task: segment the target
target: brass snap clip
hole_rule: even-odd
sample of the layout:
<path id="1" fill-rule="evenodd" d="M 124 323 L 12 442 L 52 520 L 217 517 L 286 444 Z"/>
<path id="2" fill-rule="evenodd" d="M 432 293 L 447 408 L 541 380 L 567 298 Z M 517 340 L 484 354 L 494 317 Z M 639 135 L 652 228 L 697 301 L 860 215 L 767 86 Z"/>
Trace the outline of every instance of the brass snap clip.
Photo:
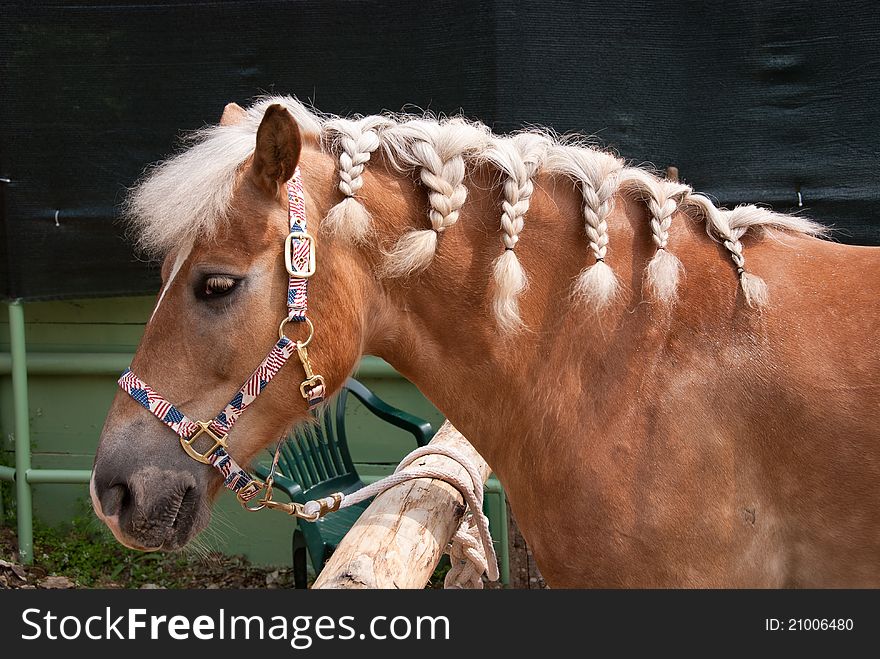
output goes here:
<path id="1" fill-rule="evenodd" d="M 300 385 L 300 391 L 303 398 L 309 400 L 311 391 L 319 387 L 325 387 L 325 382 L 324 377 L 313 372 L 307 348 L 308 343 L 311 339 L 311 334 L 309 338 L 306 342 L 296 342 L 296 348 L 298 357 L 301 363 L 306 377 Z"/>

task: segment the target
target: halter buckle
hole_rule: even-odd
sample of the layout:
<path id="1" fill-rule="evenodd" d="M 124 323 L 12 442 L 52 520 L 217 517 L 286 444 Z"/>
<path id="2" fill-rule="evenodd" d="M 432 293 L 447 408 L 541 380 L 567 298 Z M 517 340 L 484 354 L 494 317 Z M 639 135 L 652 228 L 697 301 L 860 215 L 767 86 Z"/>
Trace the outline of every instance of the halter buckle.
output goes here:
<path id="1" fill-rule="evenodd" d="M 284 252 L 285 266 L 291 278 L 306 279 L 315 274 L 316 268 L 316 254 L 314 237 L 304 231 L 291 231 L 285 239 Z M 306 241 L 308 244 L 308 260 L 305 268 L 301 270 L 293 263 L 293 240 Z"/>
<path id="2" fill-rule="evenodd" d="M 257 480 L 251 480 L 248 484 L 236 492 L 236 495 L 241 505 L 247 509 L 250 509 L 248 503 L 258 495 L 265 488 L 265 484 Z"/>
<path id="3" fill-rule="evenodd" d="M 228 435 L 218 435 L 211 427 L 211 422 L 199 421 L 194 422 L 199 426 L 199 429 L 190 439 L 180 435 L 180 444 L 187 454 L 194 459 L 204 464 L 210 464 L 210 458 L 219 446 L 228 451 L 226 440 Z M 193 446 L 194 442 L 203 435 L 206 435 L 213 443 L 211 447 L 206 451 L 201 453 Z"/>

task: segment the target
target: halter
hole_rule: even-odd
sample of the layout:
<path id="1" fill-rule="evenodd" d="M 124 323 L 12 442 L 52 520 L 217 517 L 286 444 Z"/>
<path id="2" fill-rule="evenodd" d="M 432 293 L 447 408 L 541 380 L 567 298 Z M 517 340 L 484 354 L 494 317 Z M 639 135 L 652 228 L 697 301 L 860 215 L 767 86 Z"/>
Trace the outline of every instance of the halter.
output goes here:
<path id="1" fill-rule="evenodd" d="M 193 460 L 216 467 L 224 480 L 224 486 L 234 492 L 242 506 L 253 512 L 265 507 L 278 508 L 307 519 L 317 519 L 314 515 L 301 515 L 301 507 L 271 501 L 272 485 L 283 439 L 279 442 L 268 478 L 265 483 L 252 476 L 231 457 L 227 443 L 228 434 L 239 417 L 256 398 L 294 353 L 299 358 L 306 377 L 300 385 L 300 392 L 311 410 L 324 400 L 326 389 L 324 378 L 313 372 L 307 348 L 314 335 L 314 325 L 307 317 L 308 299 L 307 295 L 308 279 L 316 272 L 315 241 L 307 231 L 305 207 L 301 173 L 298 166 L 292 178 L 287 182 L 289 233 L 284 242 L 284 259 L 289 278 L 287 300 L 288 313 L 279 326 L 279 339 L 266 357 L 222 411 L 210 421 L 193 421 L 127 368 L 118 381 L 119 386 L 135 400 L 177 434 L 182 448 Z M 284 334 L 285 326 L 290 322 L 307 324 L 309 333 L 305 341 L 292 341 Z M 266 492 L 255 508 L 248 504 L 262 492 Z M 205 440 L 205 450 L 196 447 L 197 440 Z"/>

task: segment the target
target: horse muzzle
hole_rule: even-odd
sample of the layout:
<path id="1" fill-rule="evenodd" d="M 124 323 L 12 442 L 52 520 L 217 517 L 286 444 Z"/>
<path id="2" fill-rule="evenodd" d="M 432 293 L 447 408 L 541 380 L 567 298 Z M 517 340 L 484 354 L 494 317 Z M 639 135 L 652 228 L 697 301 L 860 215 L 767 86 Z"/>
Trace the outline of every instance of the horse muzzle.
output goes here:
<path id="1" fill-rule="evenodd" d="M 182 548 L 199 532 L 204 529 L 210 519 L 208 484 L 211 470 L 188 460 L 178 447 L 171 459 L 162 461 L 160 453 L 155 453 L 142 462 L 138 462 L 136 452 L 121 450 L 125 442 L 110 442 L 108 450 L 101 450 L 96 457 L 90 484 L 90 493 L 95 513 L 108 527 L 121 544 L 141 551 L 172 550 Z M 187 460 L 184 464 L 178 459 L 177 452 Z M 102 438 L 102 449 L 108 444 Z"/>

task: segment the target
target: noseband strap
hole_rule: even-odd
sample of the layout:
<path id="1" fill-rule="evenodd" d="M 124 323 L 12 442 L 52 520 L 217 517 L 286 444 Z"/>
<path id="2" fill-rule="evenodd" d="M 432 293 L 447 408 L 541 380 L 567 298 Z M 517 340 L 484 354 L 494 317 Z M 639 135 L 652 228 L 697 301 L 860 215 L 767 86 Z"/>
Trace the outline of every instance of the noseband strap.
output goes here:
<path id="1" fill-rule="evenodd" d="M 224 481 L 224 486 L 236 493 L 244 507 L 266 489 L 266 484 L 253 477 L 231 457 L 227 444 L 228 434 L 239 417 L 264 389 L 292 355 L 298 356 L 305 374 L 300 390 L 310 409 L 323 402 L 326 387 L 322 376 L 313 373 L 307 347 L 313 338 L 314 328 L 307 316 L 308 300 L 307 294 L 308 280 L 315 272 L 315 242 L 307 231 L 304 195 L 300 170 L 297 166 L 293 177 L 287 184 L 290 232 L 284 242 L 284 257 L 289 276 L 287 306 L 288 312 L 279 329 L 279 339 L 266 357 L 223 410 L 209 422 L 193 421 L 127 368 L 118 381 L 119 386 L 141 405 L 176 433 L 185 452 L 194 459 L 217 468 Z M 306 340 L 295 342 L 283 334 L 284 327 L 288 322 L 308 324 L 310 334 Z M 276 451 L 272 472 L 277 465 L 278 451 Z M 200 450 L 196 443 L 206 447 Z"/>

